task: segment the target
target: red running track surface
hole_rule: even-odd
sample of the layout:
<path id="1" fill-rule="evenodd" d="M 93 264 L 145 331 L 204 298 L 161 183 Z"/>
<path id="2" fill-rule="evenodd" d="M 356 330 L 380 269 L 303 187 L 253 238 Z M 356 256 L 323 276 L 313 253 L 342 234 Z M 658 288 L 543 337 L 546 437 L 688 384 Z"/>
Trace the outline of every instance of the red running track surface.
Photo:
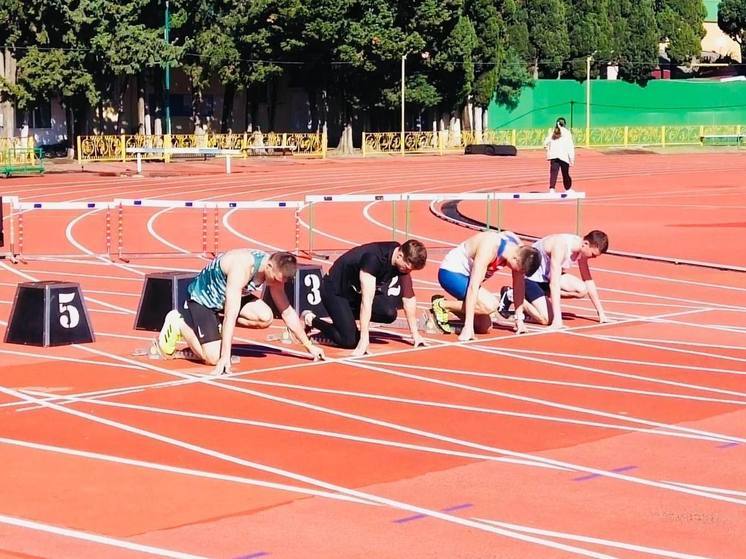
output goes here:
<path id="1" fill-rule="evenodd" d="M 153 361 L 131 355 L 149 342 L 149 335 L 131 328 L 144 274 L 160 268 L 200 269 L 206 260 L 186 255 L 178 259 L 143 258 L 129 261 L 60 258 L 15 265 L 0 261 L 0 320 L 6 323 L 17 282 L 36 279 L 80 281 L 97 335 L 95 344 L 46 349 L 0 344 L 0 463 L 0 555 L 11 557 L 511 557 L 743 557 L 746 495 L 746 381 L 746 284 L 743 273 L 605 256 L 592 263 L 612 324 L 598 325 L 589 301 L 566 302 L 567 329 L 559 333 L 536 328 L 522 337 L 497 329 L 468 345 L 434 334 L 429 348 L 412 349 L 394 328 L 376 339 L 371 356 L 351 361 L 342 350 L 329 349 L 330 362 L 311 363 L 298 346 L 266 342 L 266 332 L 239 331 L 246 352 L 232 377 L 211 378 L 207 367 L 183 361 Z M 4 195 L 18 195 L 25 201 L 109 200 L 118 197 L 227 200 L 298 199 L 307 194 L 544 190 L 547 164 L 536 152 L 514 158 L 438 157 L 311 161 L 293 159 L 238 162 L 230 178 L 218 173 L 216 164 L 146 165 L 146 178 L 119 176 L 128 166 L 109 164 L 102 173 L 65 173 L 4 182 Z M 581 153 L 573 172 L 577 189 L 589 193 L 583 209 L 583 227 L 608 230 L 613 249 L 741 266 L 745 156 L 739 153 L 683 155 Z M 24 215 L 25 251 L 78 255 L 105 251 L 103 212 L 60 211 Z M 317 208 L 315 246 L 335 253 L 362 242 L 392 238 L 392 207 L 380 203 L 324 204 Z M 139 210 L 126 216 L 125 245 L 133 250 L 178 252 L 201 249 L 201 215 L 184 211 Z M 293 248 L 293 218 L 274 210 L 219 213 L 219 250 L 242 246 Z M 433 216 L 426 203 L 411 204 L 410 232 L 430 246 L 432 258 L 415 283 L 422 308 L 438 288 L 435 277 L 444 251 L 472 233 Z M 501 224 L 535 236 L 575 228 L 573 204 L 505 204 Z M 485 206 L 463 201 L 461 212 L 483 220 Z M 508 277 L 499 274 L 489 284 L 496 292 Z M 403 227 L 403 208 L 397 208 L 397 226 Z"/>

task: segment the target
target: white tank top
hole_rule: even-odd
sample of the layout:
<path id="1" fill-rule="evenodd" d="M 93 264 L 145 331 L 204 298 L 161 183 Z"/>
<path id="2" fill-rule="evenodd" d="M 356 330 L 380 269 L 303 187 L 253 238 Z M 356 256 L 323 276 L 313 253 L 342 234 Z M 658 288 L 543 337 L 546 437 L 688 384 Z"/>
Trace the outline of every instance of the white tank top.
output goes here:
<path id="1" fill-rule="evenodd" d="M 527 279 L 537 282 L 549 282 L 551 270 L 551 259 L 544 247 L 544 243 L 549 237 L 549 236 L 536 241 L 533 245 L 539 252 L 541 256 L 541 264 L 535 273 Z M 564 244 L 567 249 L 565 257 L 561 265 L 563 271 L 571 268 L 581 253 L 578 252 L 573 256 L 573 247 L 577 245 L 581 237 L 571 234 L 550 235 L 555 238 L 555 247 L 557 243 Z"/>
<path id="2" fill-rule="evenodd" d="M 450 251 L 442 261 L 440 268 L 453 272 L 465 275 L 470 277 L 473 264 L 473 258 L 469 256 L 467 247 L 466 240 Z M 485 275 L 485 279 L 489 279 L 496 271 L 506 265 L 506 261 L 503 255 L 507 247 L 513 245 L 521 246 L 520 239 L 513 233 L 509 231 L 504 231 L 498 234 L 500 239 L 495 256 L 488 266 Z"/>

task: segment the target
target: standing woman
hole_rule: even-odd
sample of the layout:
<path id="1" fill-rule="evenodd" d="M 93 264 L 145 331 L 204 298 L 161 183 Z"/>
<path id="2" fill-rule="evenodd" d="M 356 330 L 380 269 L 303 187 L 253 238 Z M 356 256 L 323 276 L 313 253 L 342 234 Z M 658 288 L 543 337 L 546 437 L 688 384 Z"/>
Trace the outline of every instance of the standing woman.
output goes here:
<path id="1" fill-rule="evenodd" d="M 550 162 L 550 171 L 549 192 L 554 193 L 558 175 L 560 171 L 562 172 L 563 184 L 566 191 L 570 191 L 572 187 L 572 179 L 569 172 L 569 166 L 574 165 L 575 155 L 575 150 L 571 132 L 566 127 L 566 120 L 561 117 L 558 118 L 552 131 L 547 137 L 545 141 L 545 147 L 547 150 L 547 158 Z"/>

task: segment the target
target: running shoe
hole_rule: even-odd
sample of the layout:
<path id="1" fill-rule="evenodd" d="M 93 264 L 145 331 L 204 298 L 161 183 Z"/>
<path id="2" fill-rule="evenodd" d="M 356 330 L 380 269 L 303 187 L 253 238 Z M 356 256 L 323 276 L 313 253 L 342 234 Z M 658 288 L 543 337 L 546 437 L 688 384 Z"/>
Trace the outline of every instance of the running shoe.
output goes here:
<path id="1" fill-rule="evenodd" d="M 317 316 L 310 310 L 301 311 L 300 318 L 304 326 L 305 332 L 307 334 L 311 332 L 313 328 L 313 321 Z"/>
<path id="2" fill-rule="evenodd" d="M 511 313 L 509 309 L 512 303 L 512 297 L 513 293 L 511 288 L 507 286 L 503 286 L 500 291 L 500 296 L 497 310 L 500 315 L 501 316 L 506 319 L 510 317 Z"/>
<path id="3" fill-rule="evenodd" d="M 166 315 L 163 326 L 158 337 L 158 349 L 163 355 L 172 356 L 176 350 L 176 346 L 182 338 L 180 330 L 183 319 L 178 311 L 172 310 Z"/>
<path id="4" fill-rule="evenodd" d="M 317 345 L 336 346 L 333 340 L 328 337 L 321 334 L 322 333 L 317 333 L 317 334 L 310 336 L 310 340 Z"/>
<path id="5" fill-rule="evenodd" d="M 443 303 L 445 300 L 442 296 L 434 295 L 431 299 L 431 311 L 438 327 L 445 333 L 449 334 L 453 331 L 449 321 L 449 312 L 443 307 Z"/>

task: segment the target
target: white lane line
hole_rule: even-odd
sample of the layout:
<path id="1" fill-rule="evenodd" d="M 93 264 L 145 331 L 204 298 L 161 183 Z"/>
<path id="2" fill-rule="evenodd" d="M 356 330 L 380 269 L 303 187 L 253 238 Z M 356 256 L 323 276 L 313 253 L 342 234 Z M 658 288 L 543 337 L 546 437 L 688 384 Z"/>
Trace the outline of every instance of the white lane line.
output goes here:
<path id="1" fill-rule="evenodd" d="M 65 231 L 65 235 L 69 243 L 71 244 L 80 251 L 91 256 L 95 256 L 96 259 L 119 268 L 141 276 L 145 276 L 144 272 L 120 263 L 112 261 L 110 258 L 100 256 L 95 254 L 95 253 L 76 241 L 72 233 L 72 231 L 76 224 L 89 216 L 102 211 L 101 209 L 96 209 L 84 213 L 71 220 L 66 227 Z"/>
<path id="2" fill-rule="evenodd" d="M 87 413 L 43 401 L 4 387 L 0 387 L 0 392 L 26 400 L 30 403 L 36 403 L 60 412 L 141 436 L 243 466 L 260 470 L 343 494 L 416 514 L 421 514 L 451 523 L 492 533 L 523 541 L 599 559 L 606 559 L 610 556 L 575 546 L 562 544 L 546 539 L 523 534 L 430 509 L 388 498 L 344 487 L 298 473 L 243 459 L 184 441 L 142 429 L 120 422 L 110 420 Z M 696 491 L 681 488 L 682 491 Z"/>
<path id="3" fill-rule="evenodd" d="M 372 437 L 366 437 L 339 432 L 309 428 L 286 424 L 282 424 L 211 414 L 185 411 L 173 409 L 120 402 L 114 402 L 89 398 L 69 398 L 70 401 L 96 404 L 101 406 L 150 412 L 156 414 L 202 419 L 209 421 L 262 428 L 273 430 L 307 434 L 323 437 L 396 448 L 476 460 L 514 463 L 528 466 L 569 471 L 569 469 L 542 464 L 531 460 L 519 460 L 495 456 L 494 454 L 485 454 L 457 451 L 436 447 L 406 443 L 391 440 Z M 24 389 L 24 393 L 35 396 L 46 394 Z"/>
<path id="4" fill-rule="evenodd" d="M 531 403 L 543 406 L 613 419 L 625 422 L 636 423 L 662 429 L 694 434 L 714 438 L 723 442 L 733 442 L 746 443 L 746 439 L 734 436 L 727 435 L 650 420 L 629 415 L 625 415 L 568 404 L 564 404 L 554 401 L 485 388 L 413 374 L 382 367 L 377 367 L 365 362 L 355 362 L 349 361 L 350 365 L 389 375 L 455 388 L 462 390 Z M 472 350 L 481 351 L 478 346 L 469 346 Z"/>
<path id="5" fill-rule="evenodd" d="M 501 347 L 504 351 L 508 351 L 525 354 L 534 355 L 541 355 L 581 360 L 587 360 L 623 364 L 642 365 L 648 367 L 652 367 L 680 369 L 692 371 L 733 374 L 746 374 L 746 372 L 729 369 L 696 366 L 684 364 L 616 358 L 603 357 L 592 355 L 569 354 L 564 353 Z M 586 338 L 607 340 L 608 341 L 615 341 L 615 336 L 597 335 L 592 337 L 579 334 Z M 729 392 L 729 393 L 746 396 L 745 392 Z M 701 389 L 709 390 L 711 388 L 702 386 Z M 664 352 L 668 348 L 661 348 Z M 623 339 L 618 343 L 624 343 Z M 699 385 L 690 385 L 696 387 Z"/>
<path id="6" fill-rule="evenodd" d="M 201 556 L 140 544 L 110 537 L 56 526 L 26 519 L 0 514 L 0 523 L 65 537 L 138 552 L 152 555 L 177 559 L 206 559 Z"/>
<path id="7" fill-rule="evenodd" d="M 377 506 L 376 504 L 368 501 L 332 492 L 320 491 L 303 487 L 238 476 L 217 473 L 127 458 L 106 454 L 19 440 L 0 437 L 0 444 L 23 447 L 53 453 L 137 467 L 152 470 L 207 479 L 266 488 L 308 496 L 313 496 Z"/>
<path id="8" fill-rule="evenodd" d="M 598 428 L 650 434 L 661 436 L 718 442 L 723 442 L 721 438 L 642 428 L 624 425 L 568 418 L 557 416 L 502 410 L 498 408 L 488 408 L 476 406 L 453 404 L 445 402 L 405 398 L 386 395 L 344 390 L 339 390 L 268 381 L 262 381 L 254 379 L 233 379 L 234 382 L 291 389 L 295 390 L 361 398 L 428 407 L 520 418 L 593 427 Z M 384 364 L 379 362 L 375 364 Z"/>
<path id="9" fill-rule="evenodd" d="M 678 348 L 662 347 L 656 345 L 643 342 L 633 342 L 631 341 L 610 337 L 606 340 L 623 345 L 629 345 L 657 349 L 665 352 L 678 353 L 703 357 L 712 358 L 717 360 L 732 361 L 742 363 L 746 363 L 746 358 L 742 358 L 731 356 L 706 352 Z M 745 375 L 746 371 L 722 369 L 720 372 L 738 375 Z M 571 332 L 572 336 L 588 337 L 583 334 Z"/>
<path id="10" fill-rule="evenodd" d="M 372 364 L 429 371 L 434 371 L 457 375 L 507 380 L 531 384 L 542 384 L 566 387 L 578 388 L 634 394 L 650 396 L 727 404 L 746 406 L 746 400 L 733 400 L 664 392 L 650 391 L 612 386 L 530 377 L 473 371 L 462 369 L 453 369 L 419 365 L 401 365 L 392 362 L 368 361 Z M 746 398 L 746 393 L 714 389 L 691 384 L 671 382 L 666 384 L 702 390 L 711 390 L 721 393 L 725 393 Z M 627 377 L 631 376 L 623 373 L 614 374 L 610 372 L 611 376 Z M 565 367 L 563 362 L 553 362 L 559 367 Z M 659 379 L 647 379 L 647 377 L 640 377 L 650 382 L 655 382 Z"/>
<path id="11" fill-rule="evenodd" d="M 632 336 L 614 335 L 606 334 L 598 337 L 602 337 L 605 339 L 660 344 L 667 344 L 721 349 L 741 351 L 746 351 L 746 345 L 742 346 L 729 345 L 705 343 L 657 338 L 637 337 Z"/>
<path id="12" fill-rule="evenodd" d="M 308 403 L 231 385 L 223 382 L 202 379 L 204 384 L 298 407 L 381 426 L 389 427 L 396 430 L 425 437 L 453 443 L 475 449 L 496 453 L 515 458 L 538 461 L 543 463 L 571 469 L 575 471 L 593 474 L 673 491 L 686 493 L 711 499 L 746 505 L 746 500 L 742 500 L 682 487 L 674 486 L 623 474 L 575 464 L 567 462 L 490 446 L 467 441 L 433 433 L 390 422 Z M 167 370 L 149 364 L 148 368 L 176 376 L 189 377 L 186 374 Z M 365 361 L 348 359 L 340 363 L 356 366 L 364 365 Z M 715 436 L 724 442 L 735 442 L 726 438 Z M 127 359 L 112 355 L 113 359 L 127 361 Z M 84 348 L 90 351 L 98 353 L 103 353 L 91 348 Z"/>
<path id="13" fill-rule="evenodd" d="M 746 491 L 742 490 L 737 490 L 727 489 L 716 487 L 697 485 L 688 483 L 676 482 L 670 482 L 670 481 L 666 483 L 673 483 L 681 486 L 704 490 L 710 492 L 737 496 L 746 497 Z"/>
<path id="14" fill-rule="evenodd" d="M 708 559 L 708 557 L 669 550 L 599 538 L 589 536 L 536 528 L 505 522 L 479 518 L 475 518 L 476 520 L 520 532 L 538 535 L 577 542 L 600 545 L 628 551 L 633 551 L 666 558 L 675 559 Z"/>
<path id="15" fill-rule="evenodd" d="M 85 359 L 70 357 L 56 356 L 48 354 L 40 354 L 27 351 L 19 351 L 0 349 L 1 354 L 15 355 L 25 357 L 31 357 L 37 359 L 45 359 L 57 361 L 61 361 L 113 367 L 129 369 L 144 370 L 141 366 L 134 364 L 120 364 L 109 361 L 102 361 Z"/>

